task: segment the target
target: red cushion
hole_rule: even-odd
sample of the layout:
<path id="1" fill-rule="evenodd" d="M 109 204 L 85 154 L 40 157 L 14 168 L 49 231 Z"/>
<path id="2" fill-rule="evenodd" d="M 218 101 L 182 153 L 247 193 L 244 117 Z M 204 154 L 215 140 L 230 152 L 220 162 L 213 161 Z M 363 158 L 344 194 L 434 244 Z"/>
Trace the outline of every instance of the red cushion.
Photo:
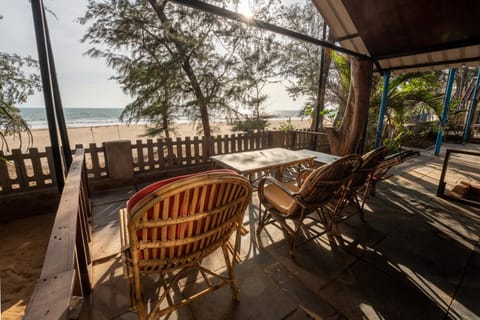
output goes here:
<path id="1" fill-rule="evenodd" d="M 212 170 L 174 177 L 156 182 L 145 187 L 132 196 L 127 202 L 127 210 L 130 211 L 141 199 L 162 187 L 174 182 L 190 177 L 197 176 L 203 174 L 219 173 L 232 174 L 237 174 L 233 171 L 228 169 L 220 169 L 216 170 Z M 187 223 L 175 225 L 168 227 L 167 236 L 167 240 L 172 240 L 178 237 L 183 233 L 182 237 L 190 231 L 194 233 L 197 228 L 197 222 L 196 220 L 192 226 Z M 138 252 L 140 260 L 150 260 L 155 254 L 158 258 L 160 255 L 160 249 L 150 249 L 139 250 Z M 152 238 L 152 233 L 155 228 L 145 228 L 142 230 L 137 230 L 138 241 L 150 241 Z M 183 192 L 180 196 L 180 204 L 181 204 L 176 213 L 179 216 L 183 216 L 186 208 L 183 208 Z M 167 250 L 167 255 L 172 256 L 176 256 L 179 249 L 178 247 L 174 247 Z M 149 208 L 147 211 L 147 217 L 150 218 L 153 216 L 153 209 Z M 209 198 L 210 188 L 208 188 L 206 197 Z M 183 245 L 181 250 L 187 250 L 187 246 Z M 172 212 L 169 212 L 169 216 L 172 216 Z M 144 230 L 146 230 L 146 234 L 144 234 Z"/>
<path id="2" fill-rule="evenodd" d="M 190 177 L 197 176 L 202 174 L 217 173 L 232 173 L 236 174 L 236 172 L 232 170 L 228 169 L 214 169 L 216 170 L 211 170 L 180 176 L 165 179 L 151 184 L 143 188 L 134 194 L 127 202 L 127 211 L 130 211 L 136 203 L 138 203 L 141 199 L 155 191 L 160 188 L 173 182 L 184 179 Z"/>

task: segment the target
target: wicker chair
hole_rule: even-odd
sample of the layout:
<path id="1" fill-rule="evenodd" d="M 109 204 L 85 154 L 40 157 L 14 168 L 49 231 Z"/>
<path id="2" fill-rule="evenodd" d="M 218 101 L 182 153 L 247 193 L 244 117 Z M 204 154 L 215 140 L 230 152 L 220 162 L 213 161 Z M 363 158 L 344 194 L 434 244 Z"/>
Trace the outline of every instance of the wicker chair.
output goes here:
<path id="1" fill-rule="evenodd" d="M 336 199 L 335 195 L 341 186 L 349 181 L 353 172 L 359 168 L 362 161 L 360 155 L 350 155 L 336 161 L 313 170 L 304 180 L 302 175 L 297 181 L 283 184 L 272 177 L 266 177 L 260 181 L 258 191 L 261 205 L 260 210 L 259 225 L 257 231 L 258 235 L 266 224 L 277 221 L 289 242 L 289 254 L 294 257 L 296 243 L 300 235 L 302 229 L 309 241 L 328 231 L 329 239 L 332 224 L 327 221 L 327 214 L 335 216 L 343 199 Z M 304 222 L 308 218 L 314 221 L 314 225 L 317 229 L 319 222 L 323 227 L 323 231 L 319 232 L 310 227 Z M 294 226 L 289 225 L 288 220 L 293 221 Z M 317 212 L 318 218 L 311 214 Z"/>
<path id="2" fill-rule="evenodd" d="M 365 221 L 363 209 L 370 190 L 373 184 L 373 175 L 379 164 L 383 161 L 389 150 L 384 146 L 382 146 L 362 155 L 362 165 L 352 176 L 352 178 L 349 184 L 344 186 L 343 191 L 345 200 L 344 204 L 348 204 L 353 206 L 359 214 L 362 221 Z M 334 217 L 335 221 L 344 220 L 350 216 L 346 216 L 342 218 Z M 365 186 L 364 190 L 361 189 Z"/>
<path id="3" fill-rule="evenodd" d="M 181 306 L 226 285 L 231 285 L 232 299 L 239 301 L 239 296 L 234 273 L 236 263 L 239 259 L 240 230 L 244 213 L 251 199 L 252 189 L 248 180 L 229 170 L 213 170 L 208 172 L 173 178 L 161 181 L 142 189 L 127 202 L 127 208 L 120 210 L 122 242 L 126 272 L 129 281 L 132 307 L 134 302 L 140 319 L 154 319 L 172 312 Z M 176 294 L 178 290 L 178 281 L 186 276 L 191 269 L 197 270 L 205 280 L 206 288 L 187 297 L 184 289 L 180 300 Z M 160 275 L 158 297 L 151 311 L 147 310 L 142 291 L 142 275 L 155 274 Z M 222 249 L 225 260 L 227 275 L 221 275 L 205 268 L 201 264 L 202 260 L 219 248 Z M 234 243 L 229 242 L 235 232 Z"/>

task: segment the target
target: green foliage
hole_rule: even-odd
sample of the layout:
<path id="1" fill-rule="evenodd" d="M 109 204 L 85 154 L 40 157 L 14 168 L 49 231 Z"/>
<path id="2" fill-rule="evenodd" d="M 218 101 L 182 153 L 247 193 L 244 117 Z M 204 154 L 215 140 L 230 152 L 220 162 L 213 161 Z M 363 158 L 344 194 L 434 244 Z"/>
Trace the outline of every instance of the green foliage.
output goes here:
<path id="1" fill-rule="evenodd" d="M 124 91 L 133 97 L 134 101 L 127 105 L 122 115 L 122 120 L 131 121 L 146 120 L 159 130 L 151 130 L 150 133 L 168 133 L 176 116 L 185 115 L 194 121 L 201 118 L 204 134 L 209 135 L 209 114 L 236 114 L 239 107 L 246 103 L 257 109 L 266 98 L 260 93 L 270 71 L 270 65 L 275 56 L 271 54 L 273 47 L 273 38 L 243 24 L 226 21 L 214 15 L 205 13 L 166 1 L 148 0 L 129 1 L 89 0 L 86 14 L 79 20 L 90 27 L 82 41 L 90 43 L 92 47 L 88 52 L 89 56 L 103 58 L 117 72 L 113 78 L 118 82 Z M 225 0 L 215 5 L 233 7 L 233 2 Z M 267 19 L 266 11 L 259 10 L 256 14 Z M 259 1 L 257 5 L 262 6 L 263 2 Z"/>
<path id="2" fill-rule="evenodd" d="M 387 138 L 383 140 L 383 145 L 386 146 L 391 153 L 395 153 L 401 151 L 401 145 L 402 147 L 401 139 L 404 134 L 405 133 L 401 133 L 392 138 Z"/>
<path id="3" fill-rule="evenodd" d="M 35 73 L 26 72 L 37 67 L 36 61 L 29 57 L 23 58 L 15 54 L 9 54 L 0 52 L 0 138 L 2 149 L 10 150 L 6 140 L 6 136 L 13 135 L 18 136 L 20 143 L 20 148 L 22 147 L 21 132 L 26 132 L 30 143 L 31 137 L 28 125 L 21 116 L 19 109 L 16 106 L 27 101 L 28 96 L 33 94 L 36 90 L 40 90 L 40 81 L 39 76 Z"/>
<path id="4" fill-rule="evenodd" d="M 318 93 L 318 82 L 320 70 L 320 58 L 322 48 L 305 42 L 286 40 L 281 43 L 282 47 L 280 68 L 279 72 L 288 82 L 287 91 L 291 97 L 295 98 L 302 97 L 307 97 L 307 102 L 304 108 L 316 105 Z M 307 1 L 303 3 L 295 3 L 287 7 L 283 7 L 279 14 L 282 19 L 280 23 L 285 27 L 316 38 L 320 38 L 323 30 L 323 20 L 314 6 L 313 2 Z"/>
<path id="5" fill-rule="evenodd" d="M 249 118 L 243 121 L 236 121 L 232 127 L 233 132 L 234 131 L 239 131 L 251 133 L 260 131 L 264 131 L 265 129 L 268 125 L 268 121 L 265 119 L 255 119 Z"/>
<path id="6" fill-rule="evenodd" d="M 294 126 L 291 122 L 291 118 L 289 117 L 287 121 L 288 122 L 281 122 L 280 125 L 279 130 L 285 132 L 291 131 L 296 129 L 295 128 Z"/>

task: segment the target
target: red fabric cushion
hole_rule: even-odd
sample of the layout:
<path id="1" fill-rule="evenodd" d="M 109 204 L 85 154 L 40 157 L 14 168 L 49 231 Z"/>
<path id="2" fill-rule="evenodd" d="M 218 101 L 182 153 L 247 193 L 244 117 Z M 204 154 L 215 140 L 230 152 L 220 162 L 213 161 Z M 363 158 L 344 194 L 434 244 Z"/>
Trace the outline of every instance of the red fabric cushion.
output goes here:
<path id="1" fill-rule="evenodd" d="M 232 173 L 236 174 L 236 172 L 232 170 L 228 169 L 214 169 L 216 170 L 211 170 L 180 176 L 165 179 L 151 184 L 143 188 L 134 194 L 127 202 L 127 211 L 130 211 L 136 203 L 146 196 L 155 191 L 161 187 L 169 184 L 176 181 L 190 177 L 195 176 L 202 174 L 215 173 Z"/>
<path id="2" fill-rule="evenodd" d="M 219 169 L 215 170 L 212 170 L 181 176 L 174 177 L 156 182 L 145 187 L 132 196 L 127 202 L 127 210 L 130 211 L 141 199 L 162 187 L 174 182 L 190 177 L 197 176 L 203 174 L 220 173 L 237 174 L 233 171 L 228 169 Z M 180 236 L 181 233 L 184 237 L 189 231 L 189 226 L 187 222 L 185 224 L 168 227 L 167 236 L 168 241 Z M 147 260 L 152 258 L 155 250 L 156 256 L 160 257 L 160 249 L 145 249 L 143 250 L 139 250 L 139 259 L 142 260 L 146 258 Z M 152 233 L 155 228 L 146 228 L 146 235 L 140 230 L 137 231 L 137 236 L 139 241 L 150 241 L 152 238 Z M 183 206 L 183 192 L 180 196 L 180 206 L 175 216 L 184 216 L 186 210 Z M 178 248 L 176 247 L 169 249 L 167 254 L 171 256 L 176 256 Z M 153 216 L 152 208 L 147 209 L 147 217 L 150 218 Z M 197 229 L 197 221 L 191 227 L 193 234 Z M 207 190 L 206 197 L 209 198 L 208 194 L 210 193 L 210 185 Z M 172 212 L 169 212 L 169 216 L 173 216 Z M 173 202 L 173 198 L 169 200 Z M 169 207 L 172 208 L 171 204 Z"/>

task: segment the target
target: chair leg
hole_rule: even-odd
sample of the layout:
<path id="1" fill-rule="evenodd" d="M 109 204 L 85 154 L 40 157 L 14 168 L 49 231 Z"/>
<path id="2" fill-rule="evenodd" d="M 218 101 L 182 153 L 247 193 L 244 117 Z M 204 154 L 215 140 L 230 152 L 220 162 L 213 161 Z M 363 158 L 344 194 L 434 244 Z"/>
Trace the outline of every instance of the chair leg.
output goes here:
<path id="1" fill-rule="evenodd" d="M 263 208 L 263 215 L 262 212 L 262 206 L 260 203 L 259 210 L 259 217 L 258 226 L 256 232 L 258 236 L 267 223 L 271 218 L 271 215 L 268 210 L 264 205 Z"/>
<path id="2" fill-rule="evenodd" d="M 363 205 L 360 205 L 360 201 L 358 198 L 358 194 L 355 192 L 349 201 L 355 208 L 358 212 L 360 217 L 360 220 L 365 223 L 366 221 L 364 216 Z M 364 199 L 363 202 L 364 204 Z"/>
<path id="3" fill-rule="evenodd" d="M 235 262 L 234 259 L 230 260 L 228 249 L 225 245 L 222 245 L 222 249 L 224 256 L 230 284 L 232 295 L 232 299 L 235 301 L 239 302 L 240 300 L 239 292 L 236 281 L 234 271 Z"/>
<path id="4" fill-rule="evenodd" d="M 133 279 L 134 293 L 135 303 L 139 320 L 144 320 L 148 317 L 147 316 L 146 310 L 142 294 L 142 289 L 141 278 L 137 268 L 133 267 Z"/>
<path id="5" fill-rule="evenodd" d="M 294 229 L 292 236 L 291 234 L 291 239 L 289 242 L 289 254 L 293 260 L 294 258 L 295 260 L 295 249 L 296 243 L 300 233 L 302 224 L 303 222 L 303 214 L 298 220 L 294 220 L 295 226 L 295 231 Z"/>

